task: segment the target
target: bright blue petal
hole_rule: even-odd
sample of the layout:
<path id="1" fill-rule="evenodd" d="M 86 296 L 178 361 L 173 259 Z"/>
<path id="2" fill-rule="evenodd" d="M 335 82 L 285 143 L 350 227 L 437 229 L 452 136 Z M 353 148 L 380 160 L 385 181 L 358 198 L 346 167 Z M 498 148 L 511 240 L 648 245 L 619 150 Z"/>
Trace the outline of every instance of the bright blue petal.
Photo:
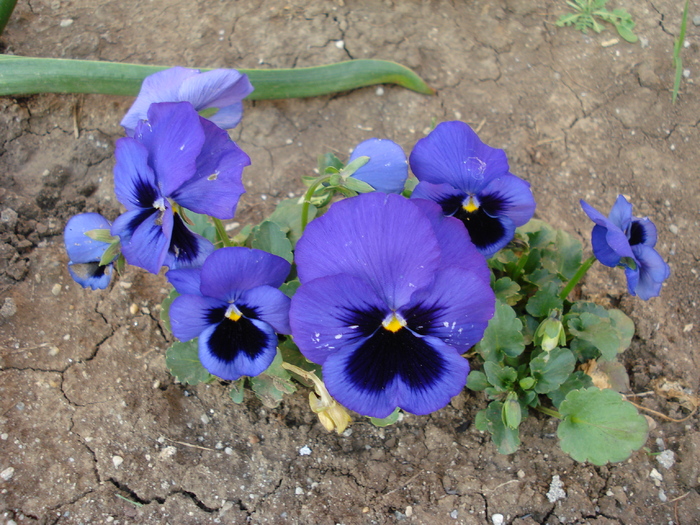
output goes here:
<path id="1" fill-rule="evenodd" d="M 615 203 L 612 208 L 608 218 L 610 222 L 611 222 L 623 231 L 626 231 L 632 218 L 632 205 L 626 200 L 624 196 L 619 195 Z"/>
<path id="2" fill-rule="evenodd" d="M 184 294 L 201 295 L 200 289 L 201 279 L 201 268 L 186 268 L 175 270 L 171 269 L 166 274 L 166 278 L 179 294 L 184 295 Z"/>
<path id="3" fill-rule="evenodd" d="M 427 136 L 417 142 L 410 156 L 410 165 L 413 172 L 419 180 L 437 184 L 447 183 L 455 188 L 471 194 L 477 194 L 494 178 L 507 174 L 509 169 L 507 158 L 503 150 L 493 148 L 483 143 L 472 129 L 466 123 L 454 121 L 441 123 Z"/>
<path id="4" fill-rule="evenodd" d="M 243 317 L 236 322 L 225 318 L 221 323 L 209 327 L 200 334 L 199 341 L 199 358 L 203 366 L 212 374 L 226 380 L 236 380 L 243 376 L 256 376 L 266 370 L 272 362 L 276 354 L 277 338 L 272 327 L 261 321 Z"/>
<path id="5" fill-rule="evenodd" d="M 239 198 L 245 191 L 242 182 L 242 174 L 244 167 L 250 165 L 250 158 L 229 137 L 227 132 L 204 119 L 200 120 L 206 139 L 201 153 L 197 159 L 196 171 L 190 179 L 182 184 L 171 196 L 180 205 L 197 213 L 206 214 L 223 220 L 233 218 Z"/>
<path id="6" fill-rule="evenodd" d="M 197 268 L 202 266 L 209 255 L 215 251 L 215 247 L 209 240 L 198 234 L 196 234 L 189 229 L 181 218 L 178 213 L 173 216 L 173 225 L 171 229 L 171 236 L 166 257 L 163 261 L 163 265 L 167 266 L 171 269 L 192 268 Z"/>
<path id="7" fill-rule="evenodd" d="M 150 75 L 144 79 L 139 94 L 131 107 L 121 122 L 128 136 L 133 136 L 135 128 L 140 121 L 148 119 L 147 114 L 149 108 L 152 103 L 163 102 L 176 102 L 181 100 L 179 97 L 179 89 L 183 82 L 189 77 L 199 74 L 198 70 L 184 68 L 182 67 L 174 67 Z"/>
<path id="8" fill-rule="evenodd" d="M 215 251 L 205 262 L 202 269 L 202 277 L 201 291 L 203 295 L 218 298 L 225 301 L 234 301 L 240 296 L 240 292 L 260 286 L 267 285 L 277 288 L 282 284 L 290 272 L 291 266 L 286 260 L 261 250 L 238 247 L 227 247 Z"/>
<path id="9" fill-rule="evenodd" d="M 445 215 L 452 215 L 456 213 L 461 204 L 467 196 L 463 191 L 456 189 L 447 183 L 437 184 L 426 182 L 419 182 L 415 188 L 411 196 L 412 199 L 423 199 L 432 201 L 440 205 Z"/>
<path id="10" fill-rule="evenodd" d="M 148 163 L 153 169 L 156 175 L 157 185 L 162 195 L 169 197 L 178 188 L 194 176 L 196 169 L 196 160 L 204 143 L 204 135 L 199 116 L 190 103 L 186 102 L 178 103 L 157 103 L 150 106 L 148 112 L 148 121 L 137 125 L 134 138 L 144 145 L 149 153 Z"/>
<path id="11" fill-rule="evenodd" d="M 639 267 L 639 279 L 634 291 L 641 299 L 646 300 L 659 295 L 663 283 L 670 275 L 670 268 L 658 252 L 649 246 L 643 245 L 632 247 Z"/>
<path id="12" fill-rule="evenodd" d="M 182 341 L 188 341 L 197 337 L 205 330 L 223 319 L 223 313 L 216 319 L 211 319 L 211 312 L 218 310 L 224 313 L 229 304 L 219 300 L 198 295 L 188 295 L 178 296 L 173 302 L 169 311 L 170 322 L 173 335 Z"/>
<path id="13" fill-rule="evenodd" d="M 440 268 L 452 266 L 467 268 L 473 271 L 482 279 L 489 282 L 491 273 L 485 258 L 471 241 L 468 231 L 460 220 L 452 217 L 445 217 L 439 205 L 431 201 L 416 198 L 410 202 L 419 207 L 426 216 L 430 220 L 439 244 L 441 253 Z"/>
<path id="14" fill-rule="evenodd" d="M 323 364 L 329 355 L 349 346 L 352 347 L 363 341 L 380 328 L 384 318 L 392 312 L 377 295 L 370 285 L 358 278 L 344 274 L 320 278 L 304 283 L 293 296 L 290 309 L 290 322 L 294 341 L 307 359 L 318 364 Z"/>
<path id="15" fill-rule="evenodd" d="M 638 294 L 635 293 L 639 283 L 640 273 L 640 268 L 638 267 L 633 269 L 626 265 L 625 270 L 625 274 L 629 293 L 634 296 Z"/>
<path id="16" fill-rule="evenodd" d="M 275 331 L 280 334 L 291 334 L 291 329 L 289 323 L 290 298 L 278 289 L 271 286 L 264 285 L 248 290 L 242 292 L 236 301 L 236 305 L 244 305 L 254 311 L 256 318 L 272 326 Z"/>
<path id="17" fill-rule="evenodd" d="M 468 362 L 453 348 L 436 338 L 416 336 L 404 328 L 393 335 L 384 329 L 372 338 L 358 345 L 330 355 L 323 365 L 323 377 L 330 394 L 342 405 L 360 414 L 380 418 L 387 417 L 398 407 L 415 414 L 427 414 L 443 407 L 464 388 L 469 370 Z"/>
<path id="18" fill-rule="evenodd" d="M 399 310 L 412 330 L 420 334 L 437 337 L 449 345 L 454 347 L 461 353 L 465 353 L 482 338 L 484 331 L 493 315 L 495 306 L 495 296 L 491 288 L 489 279 L 468 269 L 452 267 L 439 272 L 434 283 L 431 287 L 418 291 L 413 295 L 409 304 Z"/>
<path id="19" fill-rule="evenodd" d="M 355 172 L 352 177 L 367 183 L 377 191 L 388 193 L 402 193 L 408 174 L 408 165 L 405 153 L 401 147 L 393 141 L 373 138 L 360 143 L 350 155 L 349 163 L 361 156 L 367 156 L 371 160 Z"/>
<path id="20" fill-rule="evenodd" d="M 421 211 L 408 200 L 398 195 L 373 192 L 334 203 L 327 213 L 311 222 L 296 247 L 296 259 L 300 281 L 304 283 L 320 277 L 340 273 L 356 276 L 368 282 L 389 307 L 394 308 L 406 303 L 413 291 L 430 283 L 440 260 L 439 246 L 430 222 Z"/>
<path id="21" fill-rule="evenodd" d="M 602 226 L 595 225 L 592 231 L 591 238 L 592 249 L 597 260 L 607 267 L 617 267 L 620 263 L 621 257 L 608 243 L 607 238 L 608 230 Z M 619 239 L 619 235 L 615 237 Z"/>
<path id="22" fill-rule="evenodd" d="M 125 213 L 116 219 L 112 228 L 112 235 L 119 235 L 121 242 L 121 251 L 129 264 L 143 268 L 152 273 L 157 274 L 162 266 L 167 255 L 172 233 L 173 215 L 168 203 L 166 201 L 166 209 L 162 212 L 158 210 L 137 210 Z"/>
<path id="23" fill-rule="evenodd" d="M 129 211 L 151 207 L 160 196 L 155 174 L 148 164 L 148 149 L 133 138 L 124 137 L 117 140 L 115 149 L 114 186 L 116 197 L 125 207 Z"/>
<path id="24" fill-rule="evenodd" d="M 191 76 L 184 81 L 179 89 L 178 100 L 191 102 L 197 111 L 213 107 L 223 108 L 242 101 L 254 89 L 247 76 L 233 69 L 217 69 Z"/>
<path id="25" fill-rule="evenodd" d="M 231 129 L 237 126 L 241 121 L 243 114 L 243 104 L 239 102 L 220 108 L 214 115 L 207 117 L 211 122 L 223 129 Z"/>
<path id="26" fill-rule="evenodd" d="M 98 213 L 83 213 L 71 217 L 67 223 L 64 230 L 64 241 L 67 253 L 69 258 L 72 263 L 84 263 L 99 262 L 106 249 L 110 246 L 108 243 L 103 242 L 92 239 L 84 234 L 88 231 L 99 229 L 107 230 L 111 230 L 111 225 L 108 220 Z"/>
<path id="27" fill-rule="evenodd" d="M 74 281 L 79 284 L 84 288 L 91 288 L 92 290 L 103 289 L 109 285 L 113 272 L 113 268 L 112 264 L 101 266 L 96 262 L 89 262 L 85 263 L 69 263 L 68 268 L 70 274 Z"/>
<path id="28" fill-rule="evenodd" d="M 507 174 L 494 179 L 487 185 L 482 190 L 478 196 L 483 199 L 487 196 L 498 199 L 501 204 L 501 208 L 500 212 L 512 220 L 516 227 L 521 226 L 528 222 L 533 216 L 535 209 L 535 202 L 530 187 L 529 183 L 511 174 Z"/>

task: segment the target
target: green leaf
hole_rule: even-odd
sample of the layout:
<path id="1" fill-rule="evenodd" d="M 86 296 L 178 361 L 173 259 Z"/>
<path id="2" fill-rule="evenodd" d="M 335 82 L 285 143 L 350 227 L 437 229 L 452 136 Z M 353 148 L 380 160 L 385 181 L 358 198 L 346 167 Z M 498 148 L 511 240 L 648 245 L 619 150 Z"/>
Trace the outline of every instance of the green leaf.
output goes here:
<path id="1" fill-rule="evenodd" d="M 517 379 L 518 375 L 516 370 L 514 368 L 507 366 L 503 366 L 498 363 L 491 361 L 484 362 L 484 371 L 490 385 L 501 391 L 505 391 L 510 390 Z"/>
<path id="2" fill-rule="evenodd" d="M 296 391 L 296 387 L 291 380 L 291 374 L 282 367 L 283 358 L 278 348 L 276 355 L 273 361 L 266 371 L 255 377 L 250 378 L 251 389 L 266 407 L 271 408 L 276 408 L 281 402 L 285 394 L 290 394 Z"/>
<path id="3" fill-rule="evenodd" d="M 112 236 L 109 229 L 95 229 L 84 232 L 84 235 L 96 241 L 105 243 L 110 244 L 117 242 L 121 239 L 117 236 Z"/>
<path id="4" fill-rule="evenodd" d="M 556 247 L 555 256 L 558 272 L 568 281 L 573 277 L 581 265 L 582 259 L 582 245 L 580 241 L 562 230 L 557 230 L 555 243 Z"/>
<path id="5" fill-rule="evenodd" d="M 369 184 L 353 177 L 349 177 L 342 183 L 345 187 L 360 194 L 365 193 L 369 193 L 375 191 L 375 188 Z"/>
<path id="6" fill-rule="evenodd" d="M 570 391 L 592 387 L 593 385 L 592 379 L 588 375 L 581 371 L 575 371 L 569 376 L 565 382 L 561 384 L 558 388 L 547 393 L 547 395 L 557 409 L 558 408 Z"/>
<path id="7" fill-rule="evenodd" d="M 620 310 L 614 309 L 606 311 L 617 334 L 619 341 L 617 352 L 620 353 L 627 349 L 630 345 L 635 332 L 635 326 L 633 321 L 625 313 Z"/>
<path id="8" fill-rule="evenodd" d="M 241 377 L 240 379 L 231 383 L 230 388 L 229 395 L 233 402 L 237 404 L 242 403 L 244 399 L 244 395 L 245 377 Z"/>
<path id="9" fill-rule="evenodd" d="M 611 321 L 606 312 L 605 318 L 590 313 L 584 312 L 577 318 L 572 318 L 568 323 L 569 331 L 571 335 L 588 343 L 596 347 L 600 351 L 602 359 L 609 360 L 614 359 L 617 354 L 621 344 L 619 333 L 613 326 Z"/>
<path id="10" fill-rule="evenodd" d="M 497 297 L 500 301 L 513 307 L 521 298 L 523 296 L 519 293 L 520 289 L 520 285 L 508 277 L 501 277 L 494 282 L 494 291 Z"/>
<path id="11" fill-rule="evenodd" d="M 494 317 L 490 321 L 482 339 L 478 345 L 478 349 L 485 361 L 499 361 L 505 356 L 512 357 L 516 357 L 522 353 L 525 347 L 521 331 L 523 327 L 522 323 L 516 316 L 516 314 L 512 307 L 502 302 L 497 300 Z"/>
<path id="12" fill-rule="evenodd" d="M 326 153 L 319 156 L 317 160 L 318 166 L 318 172 L 322 174 L 326 173 L 327 168 L 332 168 L 339 172 L 344 166 L 344 165 L 340 159 L 332 153 Z"/>
<path id="13" fill-rule="evenodd" d="M 563 307 L 563 301 L 559 296 L 559 287 L 554 283 L 549 283 L 528 300 L 526 307 L 526 311 L 532 316 L 540 318 L 548 316 L 552 310 L 556 309 L 561 310 Z"/>
<path id="14" fill-rule="evenodd" d="M 291 298 L 295 294 L 297 290 L 300 286 L 300 282 L 298 278 L 285 283 L 283 283 L 280 289 L 284 294 Z"/>
<path id="15" fill-rule="evenodd" d="M 544 394 L 556 389 L 565 382 L 574 369 L 576 362 L 575 358 L 571 351 L 565 348 L 555 348 L 550 352 L 543 352 L 530 361 L 530 368 L 532 377 L 536 379 L 535 391 L 540 394 Z"/>
<path id="16" fill-rule="evenodd" d="M 210 219 L 210 217 L 204 214 L 199 214 L 188 210 L 182 213 L 189 225 L 189 228 L 194 232 L 204 237 L 213 243 L 217 242 L 216 229 Z"/>
<path id="17" fill-rule="evenodd" d="M 283 232 L 287 234 L 292 246 L 295 246 L 302 234 L 301 219 L 301 212 L 303 204 L 299 198 L 294 199 L 285 199 L 281 201 L 268 219 L 278 225 Z M 317 208 L 309 204 L 308 219 L 310 221 L 317 215 Z"/>
<path id="18" fill-rule="evenodd" d="M 0 3 L 0 36 L 11 16 L 16 4 L 17 0 L 2 0 Z"/>
<path id="19" fill-rule="evenodd" d="M 635 43 L 638 41 L 638 37 L 631 30 L 624 26 L 620 24 L 616 24 L 615 26 L 619 35 L 625 40 L 630 43 Z"/>
<path id="20" fill-rule="evenodd" d="M 516 452 L 520 445 L 519 433 L 517 429 L 512 429 L 505 426 L 502 418 L 503 404 L 499 401 L 492 401 L 486 409 L 479 412 L 475 419 L 475 426 L 478 430 L 487 431 L 491 434 L 493 440 L 500 454 L 510 454 Z"/>
<path id="21" fill-rule="evenodd" d="M 466 386 L 471 390 L 476 391 L 481 391 L 486 389 L 490 384 L 487 377 L 484 373 L 480 371 L 473 370 L 468 374 Z"/>
<path id="22" fill-rule="evenodd" d="M 0 55 L 0 96 L 16 94 L 53 93 L 86 93 L 136 96 L 146 76 L 168 68 L 168 66 L 149 66 L 114 62 L 22 57 L 9 55 Z M 247 74 L 255 90 L 247 100 L 261 100 L 310 97 L 345 91 L 376 84 L 391 83 L 425 94 L 436 93 L 422 79 L 411 70 L 397 63 L 380 60 L 359 59 L 322 66 L 287 69 L 269 69 L 263 70 L 239 69 L 241 73 Z M 205 71 L 209 69 L 197 68 Z"/>
<path id="23" fill-rule="evenodd" d="M 375 426 L 380 427 L 384 427 L 389 426 L 397 422 L 400 416 L 401 410 L 397 407 L 390 415 L 384 418 L 377 418 L 369 417 L 371 423 Z"/>
<path id="24" fill-rule="evenodd" d="M 293 262 L 292 247 L 291 243 L 285 234 L 276 223 L 268 220 L 263 222 L 258 226 L 254 228 L 251 237 L 251 247 L 265 251 L 283 258 L 289 262 Z"/>
<path id="25" fill-rule="evenodd" d="M 609 462 L 618 462 L 627 459 L 632 452 L 642 447 L 646 441 L 648 434 L 648 425 L 646 419 L 638 413 L 637 409 L 623 398 L 620 394 L 608 389 L 603 390 L 594 387 L 583 390 L 572 390 L 558 409 L 564 418 L 557 430 L 562 450 L 570 455 L 575 460 L 581 462 L 587 461 L 595 465 L 603 465 Z"/>
<path id="26" fill-rule="evenodd" d="M 168 331 L 172 333 L 169 312 L 171 306 L 173 302 L 180 294 L 173 288 L 168 295 L 161 303 L 161 308 L 159 316 L 165 327 Z"/>
<path id="27" fill-rule="evenodd" d="M 346 165 L 340 172 L 343 179 L 345 179 L 351 176 L 360 168 L 365 165 L 370 161 L 370 157 L 366 156 L 360 156 L 355 159 Z"/>
<path id="28" fill-rule="evenodd" d="M 198 339 L 194 339 L 188 342 L 175 342 L 166 352 L 166 365 L 171 374 L 181 383 L 185 384 L 194 385 L 204 382 L 212 381 L 214 378 L 202 365 L 198 357 Z"/>
<path id="29" fill-rule="evenodd" d="M 109 264 L 120 254 L 121 246 L 119 239 L 109 245 L 103 254 L 99 262 L 99 266 L 105 266 Z"/>
<path id="30" fill-rule="evenodd" d="M 322 367 L 307 360 L 300 351 L 290 337 L 281 342 L 278 347 L 284 362 L 309 372 L 314 373 L 317 377 L 322 379 Z M 290 372 L 291 376 L 301 383 L 309 387 L 314 387 L 313 382 L 310 381 L 303 377 Z"/>

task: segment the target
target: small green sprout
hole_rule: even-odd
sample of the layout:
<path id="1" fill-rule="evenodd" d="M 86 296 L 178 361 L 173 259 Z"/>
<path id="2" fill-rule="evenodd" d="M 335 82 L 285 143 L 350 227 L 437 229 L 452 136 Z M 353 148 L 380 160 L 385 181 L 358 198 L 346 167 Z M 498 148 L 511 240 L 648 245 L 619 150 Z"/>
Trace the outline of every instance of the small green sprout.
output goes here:
<path id="1" fill-rule="evenodd" d="M 567 4 L 576 12 L 562 15 L 555 24 L 560 27 L 573 25 L 577 29 L 586 34 L 590 28 L 597 33 L 601 32 L 606 28 L 598 21 L 608 22 L 614 25 L 618 33 L 622 38 L 631 43 L 637 42 L 638 38 L 633 32 L 635 25 L 631 15 L 625 9 L 615 9 L 608 11 L 605 7 L 607 0 L 567 0 Z"/>

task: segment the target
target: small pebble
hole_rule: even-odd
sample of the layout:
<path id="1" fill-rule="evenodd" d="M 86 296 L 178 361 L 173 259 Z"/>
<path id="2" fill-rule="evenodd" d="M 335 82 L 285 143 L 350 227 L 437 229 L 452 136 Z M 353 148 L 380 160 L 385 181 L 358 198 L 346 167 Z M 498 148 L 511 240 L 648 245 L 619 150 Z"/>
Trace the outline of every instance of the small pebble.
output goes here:
<path id="1" fill-rule="evenodd" d="M 305 494 L 304 490 L 300 487 L 297 486 L 295 489 L 295 494 L 298 495 L 303 495 Z"/>
<path id="2" fill-rule="evenodd" d="M 498 513 L 492 515 L 492 521 L 493 525 L 503 525 L 504 521 L 504 517 L 503 514 Z"/>
<path id="3" fill-rule="evenodd" d="M 344 47 L 344 42 L 343 40 L 339 40 L 335 42 L 335 46 L 339 49 L 343 49 Z"/>
<path id="4" fill-rule="evenodd" d="M 15 303 L 13 298 L 9 297 L 6 297 L 3 304 L 0 308 L 0 315 L 5 318 L 9 318 L 13 316 L 17 313 L 17 307 Z"/>
<path id="5" fill-rule="evenodd" d="M 305 446 L 299 449 L 299 455 L 304 456 L 311 455 L 312 451 L 306 444 Z"/>
<path id="6" fill-rule="evenodd" d="M 670 232 L 674 234 L 678 234 L 679 229 L 677 228 L 679 227 L 674 224 L 671 224 L 668 228 Z"/>
<path id="7" fill-rule="evenodd" d="M 233 453 L 233 449 L 230 447 L 226 447 L 224 450 L 224 452 L 228 455 L 232 455 Z"/>
<path id="8" fill-rule="evenodd" d="M 384 90 L 382 86 L 380 86 L 376 89 L 375 93 L 377 96 L 381 96 L 384 95 Z"/>
<path id="9" fill-rule="evenodd" d="M 550 488 L 546 495 L 549 501 L 553 503 L 561 499 L 566 498 L 566 493 L 563 488 L 563 484 L 561 480 L 559 475 L 554 475 L 550 484 Z"/>
<path id="10" fill-rule="evenodd" d="M 131 315 L 135 315 L 138 313 L 139 309 L 138 305 L 136 303 L 132 303 L 129 308 L 129 311 Z"/>
<path id="11" fill-rule="evenodd" d="M 118 468 L 123 462 L 123 458 L 120 456 L 116 455 L 112 457 L 112 461 L 115 468 Z"/>
<path id="12" fill-rule="evenodd" d="M 0 473 L 0 478 L 1 478 L 5 481 L 9 481 L 14 475 L 15 469 L 12 467 L 8 467 Z"/>
<path id="13" fill-rule="evenodd" d="M 458 512 L 456 509 L 451 511 L 450 516 L 451 518 L 456 520 L 458 517 Z"/>
<path id="14" fill-rule="evenodd" d="M 61 292 L 61 286 L 59 283 L 55 283 L 57 284 L 54 284 L 51 290 L 51 292 L 54 296 L 58 296 Z"/>
<path id="15" fill-rule="evenodd" d="M 67 27 L 71 26 L 73 24 L 74 20 L 70 19 L 64 19 L 60 21 L 60 27 L 64 28 Z"/>
<path id="16" fill-rule="evenodd" d="M 656 456 L 657 460 L 662 467 L 669 469 L 675 464 L 675 453 L 671 450 L 664 450 Z"/>
<path id="17" fill-rule="evenodd" d="M 164 448 L 163 448 L 159 454 L 160 459 L 167 459 L 173 456 L 177 453 L 177 451 L 176 447 L 172 446 L 168 446 Z"/>
<path id="18" fill-rule="evenodd" d="M 693 17 L 692 21 L 695 26 L 700 26 L 700 15 L 697 15 Z"/>

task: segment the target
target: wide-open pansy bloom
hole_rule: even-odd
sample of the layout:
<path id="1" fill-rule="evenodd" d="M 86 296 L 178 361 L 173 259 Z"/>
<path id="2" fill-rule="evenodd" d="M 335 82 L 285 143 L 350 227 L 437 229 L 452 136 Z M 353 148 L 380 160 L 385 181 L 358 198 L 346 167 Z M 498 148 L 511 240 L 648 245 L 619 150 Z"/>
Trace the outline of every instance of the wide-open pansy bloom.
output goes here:
<path id="1" fill-rule="evenodd" d="M 116 164 L 114 170 L 115 194 L 128 211 L 117 218 L 112 228 L 112 234 L 120 236 L 124 255 L 129 263 L 155 273 L 164 265 L 172 269 L 200 265 L 215 248 L 209 241 L 191 232 L 179 212 L 180 207 L 221 219 L 233 219 L 239 196 L 245 192 L 241 180 L 243 168 L 250 164 L 250 159 L 229 137 L 227 132 L 200 117 L 189 102 L 152 104 L 148 112 L 148 120 L 138 123 L 135 136 L 118 139 L 115 150 Z"/>
<path id="2" fill-rule="evenodd" d="M 198 337 L 199 358 L 203 366 L 212 374 L 227 380 L 236 380 L 243 376 L 255 376 L 267 369 L 276 355 L 277 339 L 276 333 L 289 334 L 289 298 L 278 289 L 288 275 L 291 266 L 286 260 L 263 251 L 239 247 L 227 247 L 216 251 L 208 257 L 200 269 L 171 270 L 165 275 L 181 296 L 177 297 L 170 308 L 170 320 L 173 334 L 183 342 Z"/>
<path id="3" fill-rule="evenodd" d="M 64 241 L 69 260 L 68 269 L 72 279 L 84 288 L 89 287 L 94 290 L 106 288 L 109 284 L 113 271 L 113 266 L 111 262 L 101 266 L 100 262 L 107 249 L 110 247 L 110 243 L 96 240 L 86 235 L 86 232 L 94 230 L 104 230 L 109 233 L 111 225 L 108 220 L 98 213 L 83 213 L 70 218 L 64 230 Z"/>
<path id="4" fill-rule="evenodd" d="M 647 218 L 640 218 L 632 216 L 632 205 L 620 194 L 607 218 L 584 201 L 580 201 L 584 211 L 596 225 L 592 231 L 592 246 L 595 257 L 603 264 L 610 267 L 623 266 L 625 270 L 629 293 L 646 300 L 659 295 L 663 281 L 670 277 L 670 269 L 668 265 L 654 248 L 657 238 L 656 226 Z"/>
<path id="5" fill-rule="evenodd" d="M 485 145 L 466 123 L 454 121 L 441 123 L 427 136 L 417 142 L 410 156 L 410 165 L 413 172 L 420 181 L 413 193 L 413 197 L 431 200 L 440 204 L 445 214 L 462 220 L 469 231 L 472 240 L 484 257 L 489 257 L 508 244 L 513 237 L 516 227 L 523 225 L 533 217 L 535 204 L 529 183 L 509 173 L 509 165 L 504 151 Z"/>
<path id="6" fill-rule="evenodd" d="M 388 193 L 399 193 L 403 191 L 408 174 L 408 163 L 403 149 L 392 140 L 372 138 L 361 143 L 354 149 L 349 159 L 349 163 L 361 156 L 366 156 L 371 159 L 355 172 L 352 177 L 367 183 L 377 191 Z"/>
<path id="7" fill-rule="evenodd" d="M 240 122 L 243 110 L 242 100 L 251 93 L 254 89 L 247 76 L 233 69 L 218 69 L 205 72 L 181 67 L 175 67 L 149 75 L 144 79 L 138 96 L 121 122 L 128 136 L 133 136 L 138 122 L 147 119 L 148 109 L 152 103 L 189 101 L 197 111 L 202 111 L 208 119 L 223 129 L 231 129 Z M 207 110 L 216 111 L 209 116 Z"/>
<path id="8" fill-rule="evenodd" d="M 439 206 L 427 201 L 406 199 L 397 195 L 372 192 L 335 203 L 326 214 L 310 223 L 296 247 L 296 262 L 301 285 L 292 299 L 290 322 L 295 342 L 308 359 L 323 366 L 323 378 L 331 395 L 346 407 L 364 415 L 382 418 L 388 416 L 397 407 L 416 414 L 424 414 L 443 408 L 464 386 L 470 366 L 461 355 L 480 339 L 494 310 L 495 298 L 489 284 L 489 272 L 484 258 L 471 243 L 465 230 L 456 219 L 443 217 Z"/>

